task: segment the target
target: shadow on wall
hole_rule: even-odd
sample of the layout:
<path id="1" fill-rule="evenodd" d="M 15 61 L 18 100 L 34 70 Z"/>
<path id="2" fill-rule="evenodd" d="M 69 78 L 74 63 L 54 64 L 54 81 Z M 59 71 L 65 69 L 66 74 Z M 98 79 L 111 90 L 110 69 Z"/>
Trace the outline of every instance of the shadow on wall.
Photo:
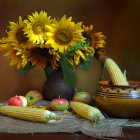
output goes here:
<path id="1" fill-rule="evenodd" d="M 140 50 L 140 41 L 139 37 L 140 27 L 139 29 L 140 21 L 140 1 L 134 0 L 119 0 L 115 1 L 109 0 L 104 1 L 100 0 L 82 0 L 78 1 L 72 0 L 36 0 L 26 0 L 22 1 L 16 0 L 0 0 L 0 28 L 1 32 L 0 37 L 2 37 L 6 35 L 5 31 L 9 21 L 17 21 L 19 15 L 25 18 L 29 14 L 35 11 L 45 10 L 50 15 L 57 17 L 61 17 L 65 14 L 69 16 L 73 16 L 73 20 L 77 22 L 82 21 L 86 25 L 94 24 L 94 31 L 98 32 L 102 31 L 107 37 L 107 42 L 106 47 L 107 55 L 113 58 L 118 64 L 122 70 L 127 69 L 128 79 L 135 80 L 139 80 L 140 76 L 140 62 L 139 64 L 140 56 L 139 54 Z M 0 101 L 5 101 L 10 97 L 16 95 L 23 94 L 31 89 L 41 89 L 43 84 L 45 80 L 44 72 L 40 68 L 36 68 L 31 71 L 25 76 L 21 76 L 15 68 L 9 66 L 9 62 L 7 58 L 3 57 L 0 51 L 0 86 L 1 92 L 0 97 Z M 79 90 L 87 91 L 93 94 L 95 93 L 98 81 L 100 77 L 100 67 L 97 61 L 95 59 L 90 67 L 89 71 L 84 71 L 77 69 L 78 82 L 77 86 Z"/>

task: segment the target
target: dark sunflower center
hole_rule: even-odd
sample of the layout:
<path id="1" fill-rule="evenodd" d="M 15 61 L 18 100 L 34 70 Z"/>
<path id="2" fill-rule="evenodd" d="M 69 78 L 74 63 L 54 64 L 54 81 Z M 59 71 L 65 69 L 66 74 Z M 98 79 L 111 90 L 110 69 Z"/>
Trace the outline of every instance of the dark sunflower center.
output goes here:
<path id="1" fill-rule="evenodd" d="M 89 43 L 91 46 L 93 42 L 94 41 L 92 37 L 91 38 L 91 34 L 85 33 L 81 34 L 84 35 L 82 36 L 86 38 L 86 43 Z"/>
<path id="2" fill-rule="evenodd" d="M 60 29 L 62 30 L 58 30 L 55 35 L 55 41 L 60 44 L 66 44 L 71 42 L 72 38 L 72 34 L 70 30 L 66 29 Z"/>
<path id="3" fill-rule="evenodd" d="M 24 43 L 27 42 L 28 38 L 24 35 L 24 33 L 22 29 L 24 28 L 19 28 L 16 33 L 16 37 L 17 39 L 20 43 Z"/>
<path id="4" fill-rule="evenodd" d="M 38 55 L 39 56 L 43 58 L 49 59 L 50 57 L 49 50 L 46 48 L 36 48 L 38 47 L 32 49 L 32 54 Z"/>
<path id="5" fill-rule="evenodd" d="M 37 22 L 33 24 L 32 29 L 35 35 L 36 34 L 40 34 L 44 32 L 45 32 L 45 25 L 44 24 L 40 22 Z"/>

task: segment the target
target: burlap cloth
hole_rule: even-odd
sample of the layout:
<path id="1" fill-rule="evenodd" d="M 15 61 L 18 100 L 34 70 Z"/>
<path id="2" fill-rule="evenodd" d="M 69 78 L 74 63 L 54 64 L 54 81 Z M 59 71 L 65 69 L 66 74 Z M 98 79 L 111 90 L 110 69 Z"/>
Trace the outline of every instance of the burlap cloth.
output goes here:
<path id="1" fill-rule="evenodd" d="M 129 126 L 129 120 L 127 119 L 118 119 L 108 118 L 104 120 L 102 120 L 96 123 L 97 124 L 88 121 L 88 120 L 78 117 L 75 115 L 71 114 L 67 115 L 62 112 L 57 111 L 56 114 L 59 114 L 63 116 L 63 119 L 59 121 L 55 122 L 51 122 L 43 123 L 27 121 L 14 118 L 2 115 L 0 115 L 0 133 L 22 133 L 27 134 L 32 133 L 30 134 L 37 133 L 46 133 L 63 132 L 72 133 L 79 132 L 79 131 L 86 135 L 94 137 L 118 137 L 123 135 L 122 128 L 125 126 Z M 49 103 L 45 101 L 44 101 L 37 104 L 38 105 L 45 105 Z M 136 127 L 140 126 L 140 124 L 136 122 L 132 122 L 135 124 L 137 124 Z M 134 126 L 131 122 L 130 127 L 131 125 Z"/>

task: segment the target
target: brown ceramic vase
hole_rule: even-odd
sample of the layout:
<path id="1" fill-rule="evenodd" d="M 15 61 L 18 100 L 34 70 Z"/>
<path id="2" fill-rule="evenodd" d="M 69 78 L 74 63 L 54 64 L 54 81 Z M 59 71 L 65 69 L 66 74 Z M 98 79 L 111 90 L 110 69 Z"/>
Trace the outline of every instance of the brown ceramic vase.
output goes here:
<path id="1" fill-rule="evenodd" d="M 101 81 L 98 83 L 99 85 L 97 92 L 95 96 L 95 102 L 98 108 L 103 111 L 103 112 L 109 116 L 123 118 L 127 118 L 140 117 L 140 81 L 129 81 L 129 86 L 116 86 L 112 85 L 112 83 L 108 81 Z"/>
<path id="2" fill-rule="evenodd" d="M 49 75 L 48 74 L 47 79 L 43 87 L 43 95 L 45 100 L 50 101 L 53 99 L 60 98 L 64 98 L 68 100 L 72 100 L 73 94 L 74 96 L 74 88 L 70 87 L 64 83 L 63 77 L 63 73 L 61 69 L 58 69 L 54 71 Z"/>

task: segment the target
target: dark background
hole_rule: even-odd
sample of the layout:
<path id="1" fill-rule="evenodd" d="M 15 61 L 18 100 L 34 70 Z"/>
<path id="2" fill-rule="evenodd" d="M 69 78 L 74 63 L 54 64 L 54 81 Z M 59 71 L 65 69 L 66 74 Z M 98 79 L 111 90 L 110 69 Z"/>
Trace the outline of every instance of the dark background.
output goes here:
<path id="1" fill-rule="evenodd" d="M 127 69 L 127 76 L 129 80 L 140 80 L 140 34 L 139 36 L 140 28 L 140 0 L 0 0 L 0 38 L 4 37 L 6 34 L 6 29 L 9 24 L 9 21 L 17 21 L 19 16 L 26 18 L 30 14 L 35 11 L 45 10 L 47 13 L 53 17 L 61 17 L 65 14 L 69 16 L 72 16 L 74 21 L 77 22 L 82 21 L 84 25 L 94 25 L 94 31 L 98 32 L 102 31 L 107 37 L 106 51 L 108 56 L 115 60 L 122 70 Z M 33 89 L 41 89 L 45 79 L 44 71 L 40 68 L 36 68 L 31 71 L 25 76 L 21 76 L 15 67 L 9 67 L 9 60 L 5 57 L 3 57 L 3 53 L 0 51 L 0 101 L 5 101 L 10 97 L 16 95 L 24 95 L 28 90 Z M 94 59 L 88 71 L 84 71 L 77 69 L 77 73 L 78 81 L 77 88 L 83 91 L 87 91 L 92 94 L 94 94 L 96 90 L 98 81 L 100 76 L 100 67 L 99 63 Z M 107 76 L 104 78 L 107 79 Z"/>

